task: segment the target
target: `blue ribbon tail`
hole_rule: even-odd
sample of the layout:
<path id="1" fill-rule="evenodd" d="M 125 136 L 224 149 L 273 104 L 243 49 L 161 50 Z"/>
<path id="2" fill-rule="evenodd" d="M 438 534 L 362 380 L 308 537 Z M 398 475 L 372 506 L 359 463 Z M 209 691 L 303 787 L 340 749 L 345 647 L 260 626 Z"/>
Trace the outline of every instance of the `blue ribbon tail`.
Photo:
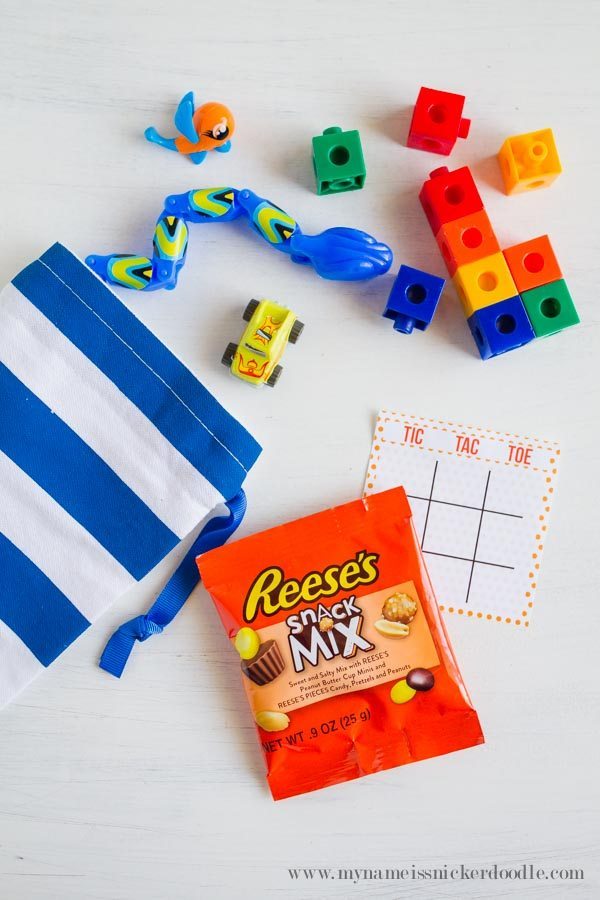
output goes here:
<path id="1" fill-rule="evenodd" d="M 241 488 L 234 498 L 226 502 L 229 514 L 212 518 L 201 531 L 177 569 L 158 596 L 152 606 L 145 615 L 141 615 L 121 625 L 108 641 L 99 662 L 99 667 L 120 679 L 136 641 L 144 641 L 153 635 L 161 633 L 181 609 L 199 580 L 199 573 L 195 561 L 197 556 L 222 545 L 235 531 L 243 519 L 247 504 L 245 493 Z"/>

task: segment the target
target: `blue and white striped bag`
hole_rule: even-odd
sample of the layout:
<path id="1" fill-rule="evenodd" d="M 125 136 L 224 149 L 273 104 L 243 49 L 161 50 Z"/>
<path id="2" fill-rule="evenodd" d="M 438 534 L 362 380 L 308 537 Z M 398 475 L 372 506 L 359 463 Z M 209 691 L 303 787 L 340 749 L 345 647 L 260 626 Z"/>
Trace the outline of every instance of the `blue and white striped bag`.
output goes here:
<path id="1" fill-rule="evenodd" d="M 58 243 L 16 276 L 0 294 L 0 708 L 61 654 L 121 594 L 142 578 L 220 504 L 226 503 L 229 515 L 210 519 L 183 564 L 148 614 L 128 623 L 110 640 L 102 665 L 119 676 L 134 641 L 160 631 L 182 605 L 197 579 L 193 555 L 220 543 L 237 527 L 246 506 L 241 484 L 259 454 L 260 446 L 199 382 L 85 265 Z"/>

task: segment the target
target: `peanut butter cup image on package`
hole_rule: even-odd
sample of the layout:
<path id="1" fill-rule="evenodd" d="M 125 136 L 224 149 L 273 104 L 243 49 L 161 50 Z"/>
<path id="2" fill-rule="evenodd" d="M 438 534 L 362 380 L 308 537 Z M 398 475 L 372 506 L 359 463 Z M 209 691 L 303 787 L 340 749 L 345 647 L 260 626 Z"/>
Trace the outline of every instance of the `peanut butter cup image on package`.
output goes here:
<path id="1" fill-rule="evenodd" d="M 258 685 L 265 685 L 271 683 L 283 672 L 285 665 L 281 652 L 275 640 L 268 640 L 260 645 L 258 651 L 254 657 L 248 660 L 242 659 L 241 665 L 242 671 L 251 681 Z"/>

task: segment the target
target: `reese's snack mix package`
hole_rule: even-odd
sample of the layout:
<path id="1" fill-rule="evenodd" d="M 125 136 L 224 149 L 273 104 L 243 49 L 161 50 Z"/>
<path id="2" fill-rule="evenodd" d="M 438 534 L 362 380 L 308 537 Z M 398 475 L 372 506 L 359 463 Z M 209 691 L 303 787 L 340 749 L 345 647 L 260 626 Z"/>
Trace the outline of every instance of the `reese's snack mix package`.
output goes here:
<path id="1" fill-rule="evenodd" d="M 411 512 L 404 490 L 400 487 L 312 515 L 215 549 L 198 558 L 199 569 L 233 646 L 267 763 L 267 777 L 274 799 L 281 799 L 383 770 L 479 744 L 484 740 L 479 721 L 463 683 L 437 605 L 413 526 Z"/>

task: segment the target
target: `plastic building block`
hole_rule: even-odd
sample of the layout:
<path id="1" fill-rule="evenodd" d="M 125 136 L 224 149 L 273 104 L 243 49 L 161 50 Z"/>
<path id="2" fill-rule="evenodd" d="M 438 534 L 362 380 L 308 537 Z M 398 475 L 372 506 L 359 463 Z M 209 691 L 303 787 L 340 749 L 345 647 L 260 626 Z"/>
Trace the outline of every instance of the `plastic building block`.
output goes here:
<path id="1" fill-rule="evenodd" d="M 513 194 L 550 185 L 562 171 L 552 129 L 546 129 L 507 138 L 497 154 L 507 195 Z"/>
<path id="2" fill-rule="evenodd" d="M 402 264 L 387 301 L 383 316 L 394 320 L 394 330 L 410 335 L 414 328 L 425 331 L 430 324 L 435 314 L 445 283 L 444 279 Z"/>
<path id="3" fill-rule="evenodd" d="M 543 235 L 504 250 L 504 255 L 518 290 L 520 294 L 527 291 L 562 278 L 562 273 L 547 235 Z"/>
<path id="4" fill-rule="evenodd" d="M 419 197 L 424 211 L 434 234 L 436 236 L 442 225 L 483 209 L 482 201 L 469 168 L 465 166 L 451 172 L 445 167 L 441 167 L 431 172 L 430 177 L 423 185 Z"/>
<path id="5" fill-rule="evenodd" d="M 454 282 L 466 316 L 470 316 L 478 310 L 519 294 L 503 254 L 500 252 L 459 267 L 454 274 Z"/>
<path id="6" fill-rule="evenodd" d="M 317 185 L 317 194 L 321 195 L 359 189 L 363 188 L 366 177 L 366 171 L 359 131 L 344 131 L 339 127 L 335 126 L 325 129 L 322 135 L 316 136 L 312 138 L 313 164 Z"/>
<path id="7" fill-rule="evenodd" d="M 146 129 L 145 136 L 148 141 L 186 156 L 196 165 L 203 162 L 208 152 L 212 150 L 222 153 L 228 152 L 231 147 L 231 138 L 235 129 L 235 123 L 231 111 L 221 103 L 212 102 L 206 103 L 196 108 L 193 93 L 189 91 L 180 102 L 174 115 L 174 126 L 179 133 L 178 137 L 172 138 L 162 137 L 153 126 Z"/>
<path id="8" fill-rule="evenodd" d="M 265 299 L 261 300 L 252 299 L 247 305 L 242 317 L 248 324 L 238 344 L 229 343 L 222 358 L 222 363 L 228 367 L 232 373 L 242 380 L 255 386 L 266 384 L 271 387 L 275 386 L 284 368 L 279 364 L 288 342 L 296 343 L 304 327 L 292 311 L 270 300 Z"/>
<path id="9" fill-rule="evenodd" d="M 579 323 L 579 317 L 567 286 L 563 278 L 551 283 L 523 292 L 522 299 L 536 336 L 541 337 L 547 336 Z"/>
<path id="10" fill-rule="evenodd" d="M 466 97 L 462 95 L 421 87 L 414 109 L 407 140 L 408 147 L 448 156 L 459 138 L 467 138 L 471 120 L 461 117 Z"/>
<path id="11" fill-rule="evenodd" d="M 524 345 L 534 339 L 535 335 L 523 303 L 520 297 L 515 296 L 478 310 L 469 317 L 468 324 L 476 343 L 482 359 L 494 357 Z"/>
<path id="12" fill-rule="evenodd" d="M 437 241 L 449 272 L 453 276 L 458 267 L 484 257 L 500 252 L 500 247 L 495 235 L 490 221 L 485 211 L 482 210 L 457 219 L 442 226 L 436 236 Z"/>

